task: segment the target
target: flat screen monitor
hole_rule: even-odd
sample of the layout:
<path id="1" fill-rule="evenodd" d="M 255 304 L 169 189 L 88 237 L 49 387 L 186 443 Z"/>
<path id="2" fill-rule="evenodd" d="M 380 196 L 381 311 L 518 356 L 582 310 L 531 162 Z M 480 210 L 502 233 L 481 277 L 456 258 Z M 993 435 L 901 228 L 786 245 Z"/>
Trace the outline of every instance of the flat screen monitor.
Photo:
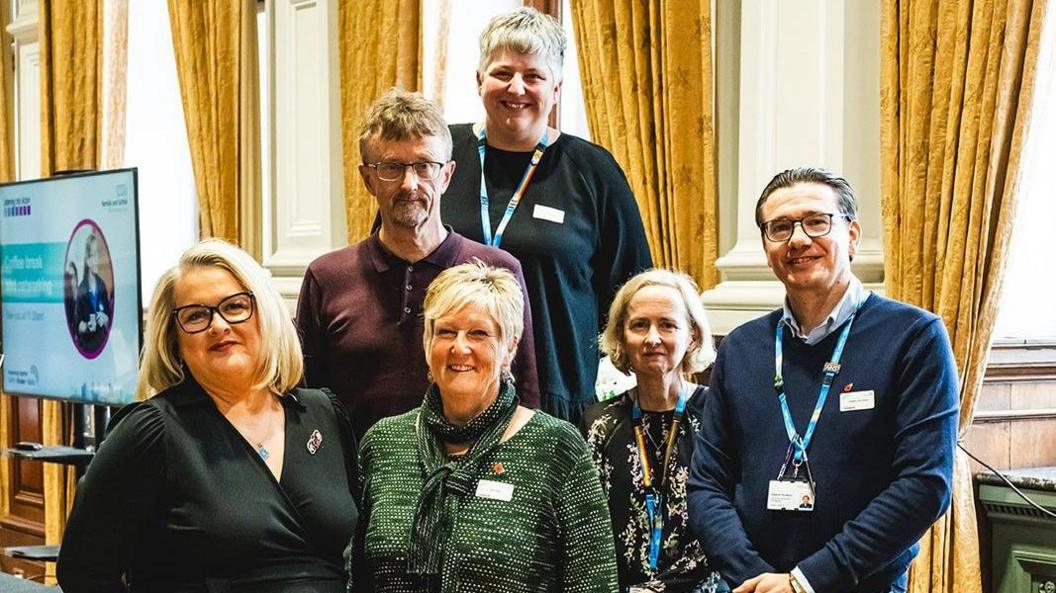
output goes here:
<path id="1" fill-rule="evenodd" d="M 136 169 L 71 175 L 0 185 L 0 259 L 2 266 L 0 305 L 2 312 L 3 388 L 9 394 L 118 406 L 133 401 L 142 336 L 142 302 L 140 276 Z"/>

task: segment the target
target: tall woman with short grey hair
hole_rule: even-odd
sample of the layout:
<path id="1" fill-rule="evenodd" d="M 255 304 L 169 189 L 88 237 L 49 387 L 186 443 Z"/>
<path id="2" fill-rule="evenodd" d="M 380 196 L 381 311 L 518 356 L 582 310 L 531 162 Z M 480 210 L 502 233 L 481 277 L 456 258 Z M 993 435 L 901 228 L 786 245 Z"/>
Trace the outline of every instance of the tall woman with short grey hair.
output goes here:
<path id="1" fill-rule="evenodd" d="M 159 279 L 150 307 L 137 394 L 144 401 L 124 407 L 112 421 L 107 435 L 81 483 L 62 543 L 57 570 L 59 583 L 67 593 L 174 592 L 278 593 L 294 590 L 303 593 L 337 593 L 346 590 L 342 550 L 358 524 L 353 488 L 357 484 L 354 441 L 348 420 L 334 398 L 321 391 L 296 388 L 303 376 L 300 344 L 283 299 L 272 287 L 267 273 L 245 252 L 220 240 L 205 240 L 183 254 L 178 264 Z"/>
<path id="2" fill-rule="evenodd" d="M 591 406 L 584 414 L 585 433 L 608 500 L 616 546 L 621 590 L 708 593 L 727 590 L 717 573 L 711 570 L 689 523 L 686 498 L 686 483 L 696 435 L 700 427 L 698 412 L 707 388 L 690 383 L 687 375 L 705 370 L 714 358 L 712 339 L 696 286 L 686 274 L 656 268 L 635 276 L 620 289 L 613 302 L 600 344 L 618 370 L 635 374 L 638 386 L 614 398 Z"/>
<path id="3" fill-rule="evenodd" d="M 360 451 L 360 464 L 364 478 L 362 547 L 356 550 L 354 564 L 364 572 L 360 590 L 380 593 L 413 591 L 479 593 L 491 592 L 616 593 L 616 573 L 613 542 L 603 495 L 585 443 L 571 424 L 521 406 L 509 370 L 523 326 L 523 296 L 511 272 L 478 264 L 464 264 L 444 270 L 428 288 L 424 303 L 424 347 L 432 381 L 421 407 L 400 416 L 382 419 L 367 432 Z"/>
<path id="4" fill-rule="evenodd" d="M 584 407 L 594 401 L 599 357 L 596 338 L 616 289 L 632 275 L 653 265 L 638 208 L 624 173 L 608 151 L 599 146 L 548 126 L 548 118 L 559 97 L 566 37 L 557 20 L 527 7 L 495 17 L 480 35 L 480 58 L 476 78 L 486 117 L 480 123 L 452 125 L 453 158 L 458 163 L 441 204 L 442 220 L 464 236 L 508 251 L 521 262 L 531 305 L 542 409 L 576 424 Z"/>

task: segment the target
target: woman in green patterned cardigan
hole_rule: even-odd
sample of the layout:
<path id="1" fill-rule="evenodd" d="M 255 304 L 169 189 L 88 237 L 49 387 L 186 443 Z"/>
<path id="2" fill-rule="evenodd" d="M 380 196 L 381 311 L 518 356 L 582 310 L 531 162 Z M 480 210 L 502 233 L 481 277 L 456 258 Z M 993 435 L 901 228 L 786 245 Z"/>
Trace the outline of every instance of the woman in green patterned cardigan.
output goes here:
<path id="1" fill-rule="evenodd" d="M 571 424 L 518 405 L 509 369 L 523 326 L 523 301 L 520 287 L 511 273 L 479 264 L 465 264 L 443 271 L 429 287 L 424 304 L 424 344 L 432 381 L 421 408 L 379 422 L 366 434 L 359 453 L 363 482 L 362 529 L 353 561 L 360 591 L 494 592 L 617 592 L 617 579 L 613 539 L 605 500 L 585 442 Z"/>

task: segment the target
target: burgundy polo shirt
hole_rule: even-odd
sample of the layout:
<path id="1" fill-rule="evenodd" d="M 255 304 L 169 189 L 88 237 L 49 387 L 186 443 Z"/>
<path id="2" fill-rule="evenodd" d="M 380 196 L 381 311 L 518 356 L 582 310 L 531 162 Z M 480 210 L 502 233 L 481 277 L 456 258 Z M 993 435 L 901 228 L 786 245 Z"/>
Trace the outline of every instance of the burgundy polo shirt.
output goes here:
<path id="1" fill-rule="evenodd" d="M 303 344 L 307 386 L 326 387 L 334 391 L 349 413 L 357 436 L 361 438 L 368 428 L 381 418 L 400 414 L 419 406 L 428 384 L 423 344 L 423 303 L 427 286 L 444 269 L 478 259 L 489 265 L 508 269 L 515 274 L 524 291 L 524 281 L 519 262 L 507 253 L 466 239 L 448 228 L 448 236 L 433 252 L 418 262 L 410 263 L 395 256 L 384 247 L 376 233 L 359 243 L 321 256 L 310 264 L 304 278 L 298 302 L 296 320 Z M 522 405 L 534 408 L 540 406 L 534 342 L 527 294 L 524 294 L 525 309 L 524 330 L 513 365 L 513 371 Z"/>

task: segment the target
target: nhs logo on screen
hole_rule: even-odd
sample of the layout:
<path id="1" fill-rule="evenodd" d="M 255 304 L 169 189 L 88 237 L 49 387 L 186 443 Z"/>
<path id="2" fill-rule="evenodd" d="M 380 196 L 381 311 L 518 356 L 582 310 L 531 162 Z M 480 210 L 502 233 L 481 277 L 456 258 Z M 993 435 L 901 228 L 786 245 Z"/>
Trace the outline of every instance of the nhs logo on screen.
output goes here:
<path id="1" fill-rule="evenodd" d="M 31 198 L 27 197 L 20 197 L 22 198 L 5 199 L 3 205 L 5 217 L 10 217 L 29 216 L 32 212 Z"/>

